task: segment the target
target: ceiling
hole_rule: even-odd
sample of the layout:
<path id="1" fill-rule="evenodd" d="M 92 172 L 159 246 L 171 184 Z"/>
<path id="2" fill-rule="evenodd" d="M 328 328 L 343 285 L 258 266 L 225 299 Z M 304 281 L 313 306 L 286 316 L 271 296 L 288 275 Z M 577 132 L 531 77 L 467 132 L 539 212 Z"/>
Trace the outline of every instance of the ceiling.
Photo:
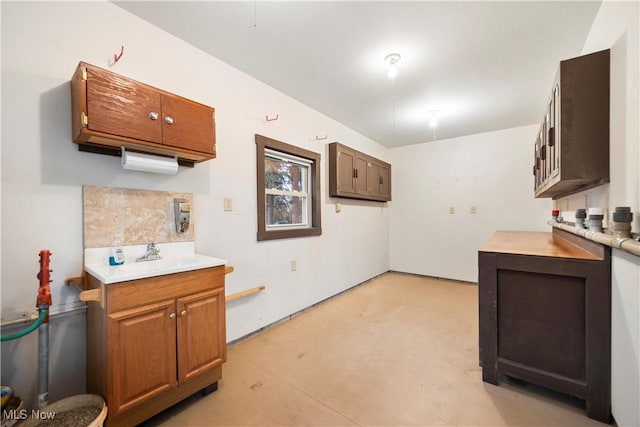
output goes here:
<path id="1" fill-rule="evenodd" d="M 420 143 L 537 123 L 541 117 L 560 60 L 578 56 L 600 5 L 599 1 L 482 2 L 430 1 L 407 2 L 395 1 L 233 1 L 126 1 L 115 4 L 221 60 L 380 143 L 389 147 Z M 401 54 L 396 80 L 388 79 L 385 58 L 390 53 Z M 438 127 L 430 128 L 428 113 L 438 109 Z"/>

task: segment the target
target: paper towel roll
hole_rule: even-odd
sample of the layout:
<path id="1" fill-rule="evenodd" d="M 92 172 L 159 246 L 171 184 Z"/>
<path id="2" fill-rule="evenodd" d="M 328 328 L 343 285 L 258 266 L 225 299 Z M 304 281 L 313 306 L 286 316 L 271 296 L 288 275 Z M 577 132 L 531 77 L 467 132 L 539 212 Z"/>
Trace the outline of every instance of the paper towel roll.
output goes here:
<path id="1" fill-rule="evenodd" d="M 127 151 L 122 147 L 121 161 L 123 169 L 168 174 L 176 174 L 178 170 L 178 165 L 177 156 L 171 157 L 166 157 L 142 153 Z"/>

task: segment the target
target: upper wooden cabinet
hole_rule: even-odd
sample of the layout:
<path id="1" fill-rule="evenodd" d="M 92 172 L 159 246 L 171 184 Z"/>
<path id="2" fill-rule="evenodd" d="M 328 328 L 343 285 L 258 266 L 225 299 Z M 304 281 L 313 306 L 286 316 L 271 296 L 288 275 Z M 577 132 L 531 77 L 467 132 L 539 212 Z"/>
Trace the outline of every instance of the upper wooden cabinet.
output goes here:
<path id="1" fill-rule="evenodd" d="M 609 49 L 568 60 L 561 61 L 534 145 L 534 161 L 533 168 L 535 197 L 562 197 L 609 182 L 609 105 L 610 83 Z"/>
<path id="2" fill-rule="evenodd" d="M 148 152 L 175 153 L 182 160 L 188 162 L 199 162 L 215 158 L 215 112 L 214 108 L 195 102 L 80 61 L 71 82 L 72 94 L 72 131 L 73 141 L 86 151 L 107 152 L 117 150 L 122 146 L 133 149 L 141 149 Z"/>
<path id="3" fill-rule="evenodd" d="M 380 201 L 391 201 L 391 165 L 387 163 L 350 148 L 339 143 L 336 142 L 329 144 L 329 196 L 336 197 Z"/>

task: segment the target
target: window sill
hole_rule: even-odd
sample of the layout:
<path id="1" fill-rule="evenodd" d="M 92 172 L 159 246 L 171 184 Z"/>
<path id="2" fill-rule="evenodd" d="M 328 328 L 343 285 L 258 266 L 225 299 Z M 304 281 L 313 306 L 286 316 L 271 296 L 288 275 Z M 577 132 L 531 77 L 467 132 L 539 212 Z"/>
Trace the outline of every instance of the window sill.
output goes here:
<path id="1" fill-rule="evenodd" d="M 257 236 L 257 241 L 292 238 L 314 236 L 318 236 L 322 234 L 322 229 L 319 227 L 311 227 L 309 228 L 305 228 L 284 230 L 280 230 L 258 231 Z"/>

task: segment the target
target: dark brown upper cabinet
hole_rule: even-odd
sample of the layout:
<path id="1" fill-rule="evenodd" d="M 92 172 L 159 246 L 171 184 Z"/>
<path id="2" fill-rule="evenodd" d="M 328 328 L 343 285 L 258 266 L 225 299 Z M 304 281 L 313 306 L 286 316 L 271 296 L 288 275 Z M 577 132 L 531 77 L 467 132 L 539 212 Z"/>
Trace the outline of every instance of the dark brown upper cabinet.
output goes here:
<path id="1" fill-rule="evenodd" d="M 215 141 L 215 109 L 80 61 L 71 81 L 72 97 L 72 140 L 79 144 L 80 150 L 111 154 L 119 154 L 120 147 L 148 152 L 169 153 L 177 154 L 183 165 L 216 158 Z"/>
<path id="2" fill-rule="evenodd" d="M 336 197 L 377 201 L 391 201 L 391 165 L 387 163 L 341 144 L 334 142 L 329 145 L 329 196 Z"/>
<path id="3" fill-rule="evenodd" d="M 609 49 L 571 59 L 561 61 L 534 145 L 534 160 L 533 169 L 535 198 L 546 197 L 559 198 L 609 182 L 609 136 L 610 54 Z"/>

